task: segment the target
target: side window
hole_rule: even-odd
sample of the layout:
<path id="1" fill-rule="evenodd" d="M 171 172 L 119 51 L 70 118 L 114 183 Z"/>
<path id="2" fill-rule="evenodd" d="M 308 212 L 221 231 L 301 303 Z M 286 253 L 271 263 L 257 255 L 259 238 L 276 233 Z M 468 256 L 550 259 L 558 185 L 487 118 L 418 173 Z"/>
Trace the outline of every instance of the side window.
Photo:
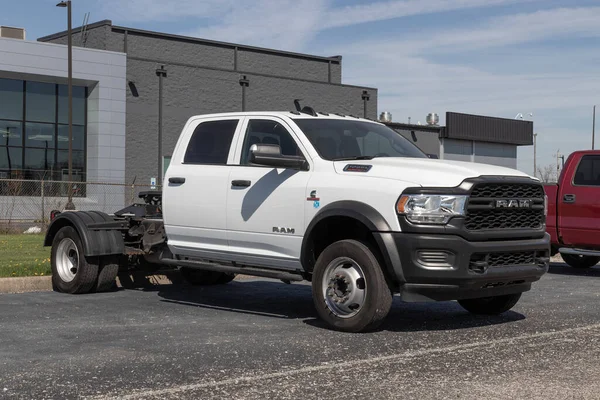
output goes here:
<path id="1" fill-rule="evenodd" d="M 296 143 L 286 128 L 282 126 L 279 122 L 271 120 L 266 120 L 254 119 L 249 121 L 244 140 L 244 144 L 242 148 L 241 165 L 248 165 L 251 146 L 255 144 L 272 144 L 280 146 L 282 155 L 302 155 Z"/>
<path id="2" fill-rule="evenodd" d="M 194 131 L 188 145 L 184 159 L 184 164 L 226 164 L 232 141 L 239 120 L 225 120 L 221 121 L 212 121 L 200 123 Z"/>
<path id="3" fill-rule="evenodd" d="M 600 156 L 584 156 L 581 161 L 578 167 L 573 181 L 575 185 L 590 186 L 600 186 Z"/>

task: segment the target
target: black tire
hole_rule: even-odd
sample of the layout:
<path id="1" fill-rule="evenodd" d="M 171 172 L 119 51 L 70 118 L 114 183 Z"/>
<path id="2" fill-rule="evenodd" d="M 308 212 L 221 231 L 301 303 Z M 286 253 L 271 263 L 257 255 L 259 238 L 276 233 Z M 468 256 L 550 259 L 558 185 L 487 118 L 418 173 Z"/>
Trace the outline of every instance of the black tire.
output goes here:
<path id="1" fill-rule="evenodd" d="M 53 240 L 51 254 L 52 282 L 54 290 L 59 292 L 75 294 L 88 293 L 94 289 L 98 275 L 99 267 L 99 261 L 97 257 L 85 257 L 81 240 L 79 235 L 75 229 L 69 225 L 60 229 L 56 234 Z M 66 259 L 68 259 L 72 266 L 69 270 L 74 276 L 69 280 L 68 271 L 65 271 Z"/>
<path id="2" fill-rule="evenodd" d="M 376 257 L 370 249 L 364 244 L 355 240 L 341 240 L 330 245 L 319 256 L 314 269 L 312 279 L 313 300 L 319 317 L 333 329 L 348 332 L 364 332 L 376 329 L 383 321 L 388 314 L 392 303 L 392 293 L 386 282 L 382 269 Z M 358 288 L 360 302 L 352 304 L 347 304 L 353 297 Z"/>
<path id="3" fill-rule="evenodd" d="M 563 259 L 568 265 L 572 267 L 581 269 L 590 268 L 596 265 L 600 262 L 600 257 L 588 256 L 582 256 L 570 254 L 561 254 Z"/>
<path id="4" fill-rule="evenodd" d="M 117 256 L 107 256 L 100 258 L 100 270 L 97 281 L 96 286 L 96 292 L 104 292 L 114 290 L 116 286 L 116 278 L 118 274 L 119 270 L 119 260 Z"/>
<path id="5" fill-rule="evenodd" d="M 217 284 L 221 273 L 210 271 L 202 270 L 193 268 L 182 267 L 180 270 L 181 274 L 186 281 L 190 284 L 195 286 L 208 285 L 212 285 Z"/>
<path id="6" fill-rule="evenodd" d="M 486 315 L 497 315 L 508 311 L 515 306 L 521 297 L 521 293 L 505 295 L 491 297 L 470 299 L 458 300 L 458 303 L 466 310 L 473 314 Z"/>

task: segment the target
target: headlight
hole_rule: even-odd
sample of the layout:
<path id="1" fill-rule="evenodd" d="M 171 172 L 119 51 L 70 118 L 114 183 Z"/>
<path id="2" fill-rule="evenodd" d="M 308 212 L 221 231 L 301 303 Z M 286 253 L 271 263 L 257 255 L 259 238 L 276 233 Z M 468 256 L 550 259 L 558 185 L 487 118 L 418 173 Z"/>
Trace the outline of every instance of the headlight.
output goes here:
<path id="1" fill-rule="evenodd" d="M 546 194 L 544 197 L 544 214 L 547 218 L 548 214 L 548 197 Z"/>
<path id="2" fill-rule="evenodd" d="M 419 224 L 446 224 L 453 216 L 465 216 L 465 205 L 469 196 L 441 195 L 404 195 L 398 200 L 397 207 L 397 213 L 406 215 L 407 219 L 411 222 Z"/>

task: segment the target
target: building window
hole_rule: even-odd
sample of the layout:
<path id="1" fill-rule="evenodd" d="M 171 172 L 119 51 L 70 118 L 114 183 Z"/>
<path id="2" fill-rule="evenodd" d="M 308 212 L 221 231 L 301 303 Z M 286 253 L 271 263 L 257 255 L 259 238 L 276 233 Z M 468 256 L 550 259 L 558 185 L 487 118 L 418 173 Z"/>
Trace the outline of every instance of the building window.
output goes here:
<path id="1" fill-rule="evenodd" d="M 63 181 L 68 179 L 68 85 L 8 79 L 0 79 L 0 177 L 5 179 Z M 86 154 L 86 127 L 87 91 L 85 87 L 73 86 L 72 166 L 73 180 L 85 180 Z"/>

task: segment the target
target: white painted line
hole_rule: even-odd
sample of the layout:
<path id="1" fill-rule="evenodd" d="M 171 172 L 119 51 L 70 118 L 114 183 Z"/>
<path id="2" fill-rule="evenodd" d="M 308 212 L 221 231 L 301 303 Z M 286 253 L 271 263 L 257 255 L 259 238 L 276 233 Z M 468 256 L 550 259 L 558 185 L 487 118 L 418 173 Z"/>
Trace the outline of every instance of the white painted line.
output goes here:
<path id="1" fill-rule="evenodd" d="M 126 400 L 177 394 L 194 390 L 233 384 L 246 383 L 275 378 L 279 378 L 314 372 L 368 365 L 387 361 L 424 356 L 432 354 L 475 349 L 479 347 L 487 347 L 504 344 L 510 344 L 519 341 L 542 338 L 550 338 L 589 330 L 600 329 L 600 323 L 581 327 L 572 328 L 556 331 L 522 335 L 513 337 L 464 344 L 423 350 L 409 351 L 403 353 L 364 359 L 314 366 L 309 366 L 280 372 L 226 379 L 221 381 L 202 383 L 183 385 L 175 387 L 162 389 L 142 391 L 123 396 L 112 396 L 108 395 L 90 398 L 97 400 L 121 399 Z"/>

